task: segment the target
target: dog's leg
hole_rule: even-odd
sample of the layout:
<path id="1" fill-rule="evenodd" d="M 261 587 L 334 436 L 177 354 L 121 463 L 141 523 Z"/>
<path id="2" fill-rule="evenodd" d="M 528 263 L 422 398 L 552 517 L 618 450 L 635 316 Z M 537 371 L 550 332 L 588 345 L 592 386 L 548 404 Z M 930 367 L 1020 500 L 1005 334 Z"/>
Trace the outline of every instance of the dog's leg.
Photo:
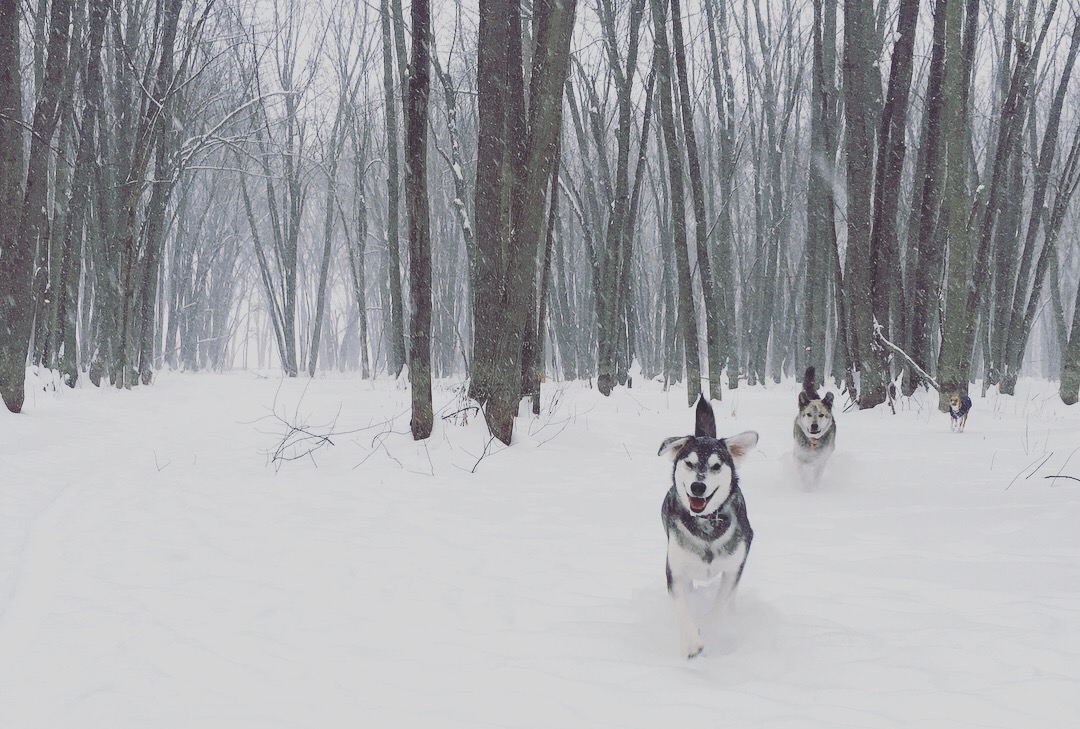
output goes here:
<path id="1" fill-rule="evenodd" d="M 674 577 L 669 564 L 667 568 L 667 578 L 668 590 L 673 600 L 677 619 L 679 625 L 682 647 L 687 658 L 693 658 L 700 653 L 703 647 L 701 640 L 700 631 L 695 622 L 691 613 L 689 603 L 689 595 L 692 588 L 692 580 Z"/>
<path id="2" fill-rule="evenodd" d="M 715 624 L 727 610 L 734 598 L 745 564 L 745 559 L 736 571 L 727 571 L 722 574 L 716 598 L 708 613 L 707 620 L 709 624 Z"/>

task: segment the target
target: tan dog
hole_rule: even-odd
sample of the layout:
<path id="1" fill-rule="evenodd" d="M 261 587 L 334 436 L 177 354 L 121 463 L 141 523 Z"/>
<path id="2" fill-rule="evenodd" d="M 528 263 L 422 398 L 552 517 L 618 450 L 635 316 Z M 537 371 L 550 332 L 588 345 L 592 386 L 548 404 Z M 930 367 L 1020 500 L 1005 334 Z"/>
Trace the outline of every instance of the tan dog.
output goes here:
<path id="1" fill-rule="evenodd" d="M 951 394 L 950 401 L 949 411 L 951 419 L 950 426 L 952 431 L 957 432 L 963 432 L 972 406 L 970 398 L 965 394 Z"/>
<path id="2" fill-rule="evenodd" d="M 814 367 L 808 367 L 804 375 L 803 388 L 798 397 L 799 410 L 793 426 L 794 444 L 793 452 L 795 464 L 805 490 L 815 490 L 819 484 L 825 467 L 836 446 L 836 427 L 832 410 L 834 398 L 832 393 L 827 393 L 824 397 L 820 397 L 813 385 L 815 371 Z"/>

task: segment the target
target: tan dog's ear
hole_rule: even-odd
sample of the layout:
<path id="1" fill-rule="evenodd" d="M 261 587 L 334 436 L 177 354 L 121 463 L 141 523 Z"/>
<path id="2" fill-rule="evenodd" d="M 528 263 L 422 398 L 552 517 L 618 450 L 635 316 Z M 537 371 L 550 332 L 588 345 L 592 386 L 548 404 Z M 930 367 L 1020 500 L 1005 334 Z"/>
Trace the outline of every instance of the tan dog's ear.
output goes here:
<path id="1" fill-rule="evenodd" d="M 693 439 L 693 436 L 683 436 L 681 437 L 670 437 L 664 440 L 661 445 L 658 452 L 658 456 L 665 456 L 670 460 L 674 461 L 677 455 L 686 443 Z"/>

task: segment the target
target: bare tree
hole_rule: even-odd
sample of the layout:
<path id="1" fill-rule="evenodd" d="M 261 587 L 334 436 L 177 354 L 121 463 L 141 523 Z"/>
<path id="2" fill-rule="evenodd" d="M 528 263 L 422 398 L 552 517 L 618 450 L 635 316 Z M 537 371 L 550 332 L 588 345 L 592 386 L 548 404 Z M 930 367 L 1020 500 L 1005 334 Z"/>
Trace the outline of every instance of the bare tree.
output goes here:
<path id="1" fill-rule="evenodd" d="M 722 349 L 721 310 L 709 245 L 709 226 L 706 216 L 703 170 L 695 130 L 695 116 L 690 93 L 680 0 L 670 0 L 673 33 L 672 46 L 677 74 L 677 85 L 688 166 L 688 172 L 695 225 L 695 247 L 705 309 L 706 335 L 706 350 L 708 365 L 709 396 L 714 399 L 721 399 L 721 371 L 723 367 Z"/>
<path id="2" fill-rule="evenodd" d="M 874 42 L 874 21 L 870 5 L 859 0 L 844 0 L 844 98 L 846 119 L 845 132 L 847 168 L 847 242 L 845 283 L 850 297 L 859 302 L 872 302 L 875 283 L 871 244 L 872 222 L 872 197 L 874 158 L 874 114 L 880 92 Z M 873 340 L 873 312 L 869 306 L 852 306 L 854 316 L 851 322 L 861 378 L 859 393 L 859 407 L 868 408 L 886 401 L 887 371 L 883 352 Z"/>
<path id="3" fill-rule="evenodd" d="M 1074 133 L 1071 152 L 1057 183 L 1051 215 L 1046 216 L 1046 204 L 1052 169 L 1057 152 L 1062 112 L 1073 69 L 1080 47 L 1080 14 L 1074 18 L 1070 44 L 1056 91 L 1050 106 L 1037 164 L 1034 170 L 1031 208 L 1015 282 L 1011 281 L 1012 297 L 1002 296 L 1006 303 L 999 316 L 998 326 L 1002 330 L 1003 350 L 997 354 L 998 361 L 1002 362 L 1001 392 L 1013 394 L 1029 335 L 1032 329 L 1046 274 L 1068 206 L 1077 183 L 1076 153 L 1080 139 L 1080 131 Z M 1044 232 L 1043 244 L 1032 275 L 1031 268 L 1040 226 Z"/>
<path id="4" fill-rule="evenodd" d="M 628 244 L 632 239 L 630 232 L 630 189 L 629 176 L 633 105 L 633 83 L 636 72 L 644 0 L 633 0 L 630 6 L 629 44 L 624 65 L 617 42 L 615 10 L 610 0 L 599 0 L 597 4 L 609 66 L 612 70 L 618 103 L 618 125 L 616 131 L 617 153 L 614 196 L 610 205 L 604 244 L 600 258 L 600 288 L 597 293 L 598 349 L 598 367 L 597 388 L 605 395 L 610 394 L 618 378 L 616 371 L 619 342 L 625 338 L 625 329 L 619 326 L 625 294 L 622 290 L 625 269 L 631 264 Z"/>
<path id="5" fill-rule="evenodd" d="M 33 242 L 19 236 L 19 216 L 5 215 L 0 225 L 0 307 L 0 395 L 11 412 L 20 413 L 24 400 L 25 366 L 31 328 L 31 278 L 34 249 Z M 0 0 L 0 207 L 6 211 L 21 210 L 24 194 L 24 171 L 25 167 L 23 133 L 19 18 L 19 4 L 13 0 Z"/>
<path id="6" fill-rule="evenodd" d="M 926 95 L 922 142 L 920 147 L 922 180 L 916 180 L 909 226 L 907 254 L 908 262 L 907 269 L 911 292 L 908 303 L 909 353 L 920 369 L 929 372 L 934 371 L 931 360 L 937 327 L 946 235 L 947 219 L 942 201 L 947 167 L 945 130 L 952 117 L 946 117 L 946 12 L 950 6 L 950 0 L 935 4 L 932 49 Z M 909 368 L 904 381 L 905 391 L 910 395 L 919 382 L 916 368 Z M 953 7 L 960 0 L 951 0 Z"/>
<path id="7" fill-rule="evenodd" d="M 400 121 L 396 103 L 397 86 L 394 73 L 394 44 L 390 0 L 381 0 L 380 16 L 382 32 L 383 58 L 383 80 L 387 153 L 387 210 L 386 241 L 388 256 L 390 303 L 390 336 L 391 370 L 396 376 L 406 364 L 406 354 L 404 336 L 404 307 L 401 282 L 399 210 L 400 198 L 399 127 Z M 402 42 L 398 47 L 398 62 L 404 68 L 407 61 L 400 57 L 403 46 Z"/>
<path id="8" fill-rule="evenodd" d="M 666 0 L 651 0 L 657 75 L 657 91 L 659 95 L 660 123 L 664 139 L 669 173 L 668 180 L 673 230 L 673 247 L 678 276 L 678 312 L 685 355 L 688 405 L 693 405 L 701 391 L 701 373 L 698 349 L 698 328 L 693 302 L 692 280 L 686 226 L 684 187 L 683 154 L 677 138 L 672 97 L 671 55 L 667 39 L 666 20 L 667 11 Z"/>
<path id="9" fill-rule="evenodd" d="M 406 195 L 410 249 L 410 288 L 412 301 L 410 359 L 410 376 L 412 391 L 412 416 L 410 424 L 413 438 L 419 440 L 429 437 L 433 427 L 433 412 L 431 384 L 431 239 L 426 160 L 427 152 L 428 101 L 430 90 L 430 46 L 431 28 L 430 7 L 427 0 L 412 0 L 412 58 L 406 119 L 405 155 L 406 159 Z"/>
<path id="10" fill-rule="evenodd" d="M 900 197 L 897 193 L 901 186 L 906 149 L 905 141 L 916 31 L 920 2 L 916 0 L 901 0 L 888 84 L 877 140 L 877 163 L 875 171 L 873 194 L 873 218 L 870 248 L 873 278 L 873 315 L 893 338 L 906 330 L 905 311 L 901 297 L 903 288 L 897 220 Z"/>
<path id="11" fill-rule="evenodd" d="M 522 71 L 520 9 L 514 4 L 489 3 L 481 1 L 478 77 L 481 110 L 477 162 L 477 189 L 490 190 L 490 202 L 477 201 L 478 281 L 483 287 L 474 304 L 474 343 L 472 396 L 482 404 L 491 434 L 509 445 L 521 396 L 522 344 L 531 302 L 537 298 L 537 278 L 548 189 L 561 121 L 562 96 L 569 63 L 569 44 L 576 8 L 574 0 L 538 0 L 532 8 L 535 36 L 527 106 Z M 490 336 L 491 346 L 481 344 Z"/>

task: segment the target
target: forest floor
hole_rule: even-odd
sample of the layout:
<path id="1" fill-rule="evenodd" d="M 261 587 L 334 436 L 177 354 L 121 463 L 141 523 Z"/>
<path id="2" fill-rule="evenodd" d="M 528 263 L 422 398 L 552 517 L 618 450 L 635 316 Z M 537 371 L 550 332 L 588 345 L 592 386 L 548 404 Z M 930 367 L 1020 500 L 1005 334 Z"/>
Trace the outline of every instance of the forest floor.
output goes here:
<path id="1" fill-rule="evenodd" d="M 644 381 L 605 398 L 584 384 L 545 383 L 540 417 L 520 417 L 513 447 L 494 446 L 455 381 L 437 384 L 435 433 L 419 445 L 408 435 L 409 393 L 396 383 L 330 375 L 290 381 L 248 373 L 162 374 L 154 385 L 130 391 L 58 388 L 34 376 L 24 415 L 0 414 L 0 725 L 6 729 L 87 729 L 423 727 L 649 728 L 665 726 L 754 727 L 1080 727 L 1080 407 L 1064 407 L 1049 382 L 1021 380 L 1016 397 L 976 397 L 966 433 L 954 435 L 931 392 L 904 399 L 895 417 L 886 407 L 838 413 L 838 449 L 817 492 L 803 492 L 790 465 L 797 382 L 727 391 L 716 407 L 720 435 L 755 428 L 762 438 L 740 473 L 755 539 L 734 609 L 708 633 L 701 657 L 683 659 L 665 583 L 660 503 L 670 483 L 670 463 L 655 456 L 662 439 L 693 430 L 685 392 Z"/>

